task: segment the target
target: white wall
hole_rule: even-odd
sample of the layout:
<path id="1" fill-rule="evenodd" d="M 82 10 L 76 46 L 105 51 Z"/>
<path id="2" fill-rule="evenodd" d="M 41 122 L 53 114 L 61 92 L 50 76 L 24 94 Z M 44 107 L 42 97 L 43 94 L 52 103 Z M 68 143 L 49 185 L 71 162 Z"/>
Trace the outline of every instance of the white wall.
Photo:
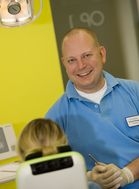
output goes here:
<path id="1" fill-rule="evenodd" d="M 131 4 L 131 0 L 116 0 L 115 2 L 116 4 L 118 15 L 120 32 L 122 44 L 123 52 L 125 60 L 127 72 L 128 74 L 128 78 L 131 79 L 139 80 L 139 53 L 136 31 L 136 27 L 134 21 L 133 11 L 134 11 L 132 6 Z M 139 0 L 138 1 L 139 3 Z"/>

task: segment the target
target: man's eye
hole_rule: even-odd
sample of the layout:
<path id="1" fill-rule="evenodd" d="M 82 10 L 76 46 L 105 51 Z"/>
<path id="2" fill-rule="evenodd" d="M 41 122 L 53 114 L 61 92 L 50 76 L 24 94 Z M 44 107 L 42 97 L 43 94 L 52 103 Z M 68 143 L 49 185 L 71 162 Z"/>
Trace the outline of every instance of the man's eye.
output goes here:
<path id="1" fill-rule="evenodd" d="M 68 59 L 67 61 L 70 65 L 71 64 L 76 62 L 76 59 L 74 58 L 70 58 L 72 59 Z"/>
<path id="2" fill-rule="evenodd" d="M 91 59 L 93 55 L 93 53 L 87 53 L 82 56 L 82 60 L 85 60 L 86 61 Z"/>
<path id="3" fill-rule="evenodd" d="M 93 54 L 92 53 L 88 53 L 84 55 L 85 58 L 89 58 L 93 56 Z"/>

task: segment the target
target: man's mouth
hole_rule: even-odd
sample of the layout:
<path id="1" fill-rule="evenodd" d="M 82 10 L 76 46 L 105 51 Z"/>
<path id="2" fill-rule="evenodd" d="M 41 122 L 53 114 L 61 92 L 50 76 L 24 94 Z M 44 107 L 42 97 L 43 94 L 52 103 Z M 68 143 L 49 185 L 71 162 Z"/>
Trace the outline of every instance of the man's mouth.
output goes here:
<path id="1" fill-rule="evenodd" d="M 77 74 L 79 77 L 84 77 L 89 75 L 92 71 L 93 70 L 89 70 L 89 71 Z"/>

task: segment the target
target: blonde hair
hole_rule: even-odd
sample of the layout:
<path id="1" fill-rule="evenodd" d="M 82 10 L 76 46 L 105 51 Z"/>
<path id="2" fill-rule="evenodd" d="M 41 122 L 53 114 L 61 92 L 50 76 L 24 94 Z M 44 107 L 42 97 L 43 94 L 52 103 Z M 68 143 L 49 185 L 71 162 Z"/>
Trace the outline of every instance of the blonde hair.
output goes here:
<path id="1" fill-rule="evenodd" d="M 59 126 L 58 124 L 53 121 L 49 119 L 38 118 L 31 121 L 24 127 L 19 137 L 18 142 L 18 150 L 19 154 L 24 161 L 28 155 L 38 151 L 41 151 L 43 155 L 47 155 L 57 153 L 57 147 L 63 145 L 67 144 L 67 139 L 63 131 Z"/>

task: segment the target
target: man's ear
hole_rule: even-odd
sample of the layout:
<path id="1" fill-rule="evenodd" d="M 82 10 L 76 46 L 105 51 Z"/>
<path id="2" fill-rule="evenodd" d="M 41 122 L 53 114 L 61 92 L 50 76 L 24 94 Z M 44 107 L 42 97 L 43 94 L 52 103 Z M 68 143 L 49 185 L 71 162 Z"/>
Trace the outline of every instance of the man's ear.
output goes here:
<path id="1" fill-rule="evenodd" d="M 104 46 L 103 46 L 98 47 L 100 48 L 100 56 L 101 54 L 103 64 L 105 64 L 106 60 L 106 50 Z"/>
<path id="2" fill-rule="evenodd" d="M 63 65 L 65 65 L 64 61 L 64 57 L 61 57 L 61 61 Z"/>

